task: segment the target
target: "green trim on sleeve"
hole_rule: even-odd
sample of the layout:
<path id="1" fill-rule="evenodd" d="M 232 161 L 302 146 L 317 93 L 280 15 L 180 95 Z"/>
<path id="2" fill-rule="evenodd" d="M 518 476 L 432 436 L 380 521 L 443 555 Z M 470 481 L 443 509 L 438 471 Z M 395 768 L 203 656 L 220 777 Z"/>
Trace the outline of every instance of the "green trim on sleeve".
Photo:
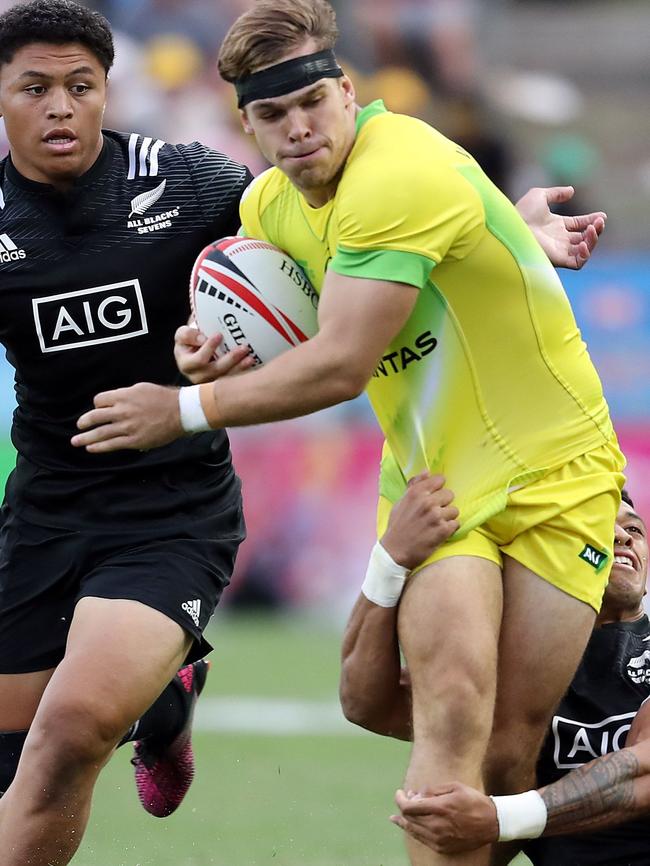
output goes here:
<path id="1" fill-rule="evenodd" d="M 390 250 L 355 250 L 339 247 L 329 266 L 337 273 L 346 276 L 404 283 L 420 288 L 425 286 L 436 263 L 429 258 L 413 253 Z"/>
<path id="2" fill-rule="evenodd" d="M 357 135 L 364 124 L 371 118 L 380 114 L 388 113 L 388 112 L 382 99 L 378 99 L 373 101 L 359 111 L 356 118 L 355 126 Z"/>

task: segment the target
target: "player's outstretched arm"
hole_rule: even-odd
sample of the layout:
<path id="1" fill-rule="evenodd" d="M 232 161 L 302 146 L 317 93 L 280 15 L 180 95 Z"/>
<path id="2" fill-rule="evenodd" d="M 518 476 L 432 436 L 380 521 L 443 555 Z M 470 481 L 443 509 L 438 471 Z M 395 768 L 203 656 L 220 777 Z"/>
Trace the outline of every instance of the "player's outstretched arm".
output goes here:
<path id="1" fill-rule="evenodd" d="M 532 188 L 516 204 L 517 209 L 532 231 L 541 246 L 554 266 L 579 270 L 589 259 L 604 229 L 607 216 L 602 211 L 584 215 L 565 217 L 552 213 L 549 205 L 567 202 L 574 196 L 573 186 L 549 188 Z"/>
<path id="2" fill-rule="evenodd" d="M 208 390 L 205 414 L 211 428 L 248 425 L 302 416 L 353 398 L 361 393 L 370 379 L 385 349 L 407 320 L 416 302 L 418 291 L 412 285 L 341 276 L 330 270 L 324 283 L 319 310 L 319 332 L 315 337 L 244 376 L 222 377 L 213 383 L 198 386 Z M 127 448 L 144 450 L 165 445 L 182 435 L 187 428 L 181 422 L 178 391 L 147 383 L 141 383 L 132 387 L 97 395 L 94 408 L 77 421 L 81 433 L 73 437 L 72 444 L 95 454 Z"/>
<path id="3" fill-rule="evenodd" d="M 407 740 L 412 738 L 410 681 L 407 670 L 401 667 L 396 625 L 398 604 L 406 574 L 420 564 L 458 529 L 458 511 L 452 503 L 453 493 L 444 487 L 444 477 L 422 473 L 409 481 L 406 492 L 392 509 L 386 531 L 373 550 L 361 594 L 354 607 L 343 638 L 340 695 L 343 711 L 347 719 L 376 733 Z"/>
<path id="4" fill-rule="evenodd" d="M 572 771 L 554 783 L 538 790 L 505 797 L 491 798 L 463 784 L 453 783 L 428 792 L 426 796 L 409 795 L 400 790 L 395 798 L 401 814 L 391 816 L 391 820 L 419 841 L 437 851 L 449 854 L 475 849 L 492 842 L 591 832 L 626 822 L 642 815 L 650 815 L 650 705 L 646 704 L 640 710 L 630 735 L 632 745 L 618 752 L 608 754 Z"/>

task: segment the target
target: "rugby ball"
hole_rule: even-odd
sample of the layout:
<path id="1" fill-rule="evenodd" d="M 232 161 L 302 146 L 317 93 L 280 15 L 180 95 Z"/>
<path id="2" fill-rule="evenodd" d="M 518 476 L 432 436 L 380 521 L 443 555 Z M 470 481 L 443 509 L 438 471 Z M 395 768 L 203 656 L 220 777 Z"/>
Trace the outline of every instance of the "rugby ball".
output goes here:
<path id="1" fill-rule="evenodd" d="M 217 354 L 223 354 L 239 345 L 248 344 L 255 359 L 254 366 L 258 366 L 314 336 L 318 330 L 317 317 L 318 295 L 303 271 L 290 256 L 270 243 L 246 237 L 226 237 L 207 246 L 196 259 L 191 276 L 190 297 L 194 317 L 200 330 L 209 337 L 219 331 L 224 337 Z"/>

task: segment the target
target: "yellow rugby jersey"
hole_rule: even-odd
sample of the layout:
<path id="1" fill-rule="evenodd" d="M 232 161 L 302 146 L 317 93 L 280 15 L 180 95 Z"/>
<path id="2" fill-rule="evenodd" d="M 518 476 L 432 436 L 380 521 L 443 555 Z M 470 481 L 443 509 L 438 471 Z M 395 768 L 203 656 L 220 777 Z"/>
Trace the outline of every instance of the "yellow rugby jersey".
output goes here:
<path id="1" fill-rule="evenodd" d="M 612 438 L 613 431 L 601 385 L 578 330 L 570 305 L 554 268 L 509 200 L 492 184 L 469 154 L 422 121 L 388 112 L 379 100 L 358 114 L 356 138 L 334 198 L 321 208 L 312 208 L 279 169 L 271 168 L 255 180 L 241 203 L 242 233 L 277 244 L 299 263 L 320 292 L 328 267 L 341 275 L 407 283 L 421 290 L 410 318 L 385 353 L 366 390 L 386 439 L 380 481 L 381 493 L 394 502 L 402 495 L 407 479 L 425 468 L 445 475 L 461 512 L 461 536 L 504 508 L 508 487 L 527 483 Z"/>

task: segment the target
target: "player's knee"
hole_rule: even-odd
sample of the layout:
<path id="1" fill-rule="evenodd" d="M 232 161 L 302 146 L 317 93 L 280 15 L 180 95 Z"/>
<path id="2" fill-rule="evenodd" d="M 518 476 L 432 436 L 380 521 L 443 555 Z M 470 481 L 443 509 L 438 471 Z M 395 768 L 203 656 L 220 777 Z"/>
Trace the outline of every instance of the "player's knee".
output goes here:
<path id="1" fill-rule="evenodd" d="M 109 705 L 98 707 L 93 701 L 77 698 L 73 700 L 52 701 L 38 714 L 33 724 L 34 733 L 32 740 L 35 749 L 51 756 L 63 756 L 63 760 L 72 765 L 96 764 L 107 759 L 124 732 L 125 726 L 117 714 Z"/>
<path id="2" fill-rule="evenodd" d="M 451 677 L 441 677 L 437 687 L 433 693 L 423 693 L 423 700 L 418 701 L 414 691 L 414 721 L 417 716 L 417 728 L 421 736 L 437 742 L 444 742 L 447 748 L 454 750 L 461 755 L 468 747 L 473 748 L 477 742 L 488 742 L 492 723 L 492 691 L 477 678 L 471 675 L 465 677 L 457 673 Z"/>

